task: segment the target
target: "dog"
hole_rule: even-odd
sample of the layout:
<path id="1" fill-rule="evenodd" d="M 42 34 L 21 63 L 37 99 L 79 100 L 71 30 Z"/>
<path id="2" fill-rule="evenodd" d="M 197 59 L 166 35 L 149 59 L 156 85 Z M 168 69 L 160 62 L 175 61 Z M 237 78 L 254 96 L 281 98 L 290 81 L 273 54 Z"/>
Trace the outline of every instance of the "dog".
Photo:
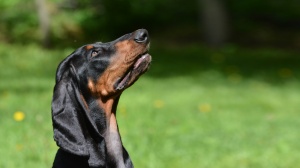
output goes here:
<path id="1" fill-rule="evenodd" d="M 52 119 L 54 135 L 54 139 L 59 148 L 56 154 L 53 164 L 53 168 L 132 168 L 133 165 L 128 153 L 123 146 L 118 128 L 116 117 L 116 112 L 119 99 L 123 91 L 130 86 L 144 73 L 149 69 L 152 58 L 148 53 L 150 42 L 147 30 L 140 29 L 125 35 L 113 41 L 105 43 L 98 42 L 93 44 L 84 45 L 76 50 L 62 61 L 59 65 L 56 72 L 56 82 L 53 95 L 52 104 Z"/>

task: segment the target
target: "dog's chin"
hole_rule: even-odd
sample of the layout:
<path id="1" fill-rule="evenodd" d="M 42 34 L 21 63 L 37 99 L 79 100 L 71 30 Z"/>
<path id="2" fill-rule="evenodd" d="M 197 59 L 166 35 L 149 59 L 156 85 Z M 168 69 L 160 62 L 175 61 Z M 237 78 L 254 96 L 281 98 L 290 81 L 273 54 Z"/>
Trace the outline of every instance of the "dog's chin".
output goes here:
<path id="1" fill-rule="evenodd" d="M 123 76 L 124 77 L 119 78 L 114 85 L 114 89 L 117 91 L 121 91 L 124 90 L 129 87 L 143 74 L 149 69 L 152 58 L 148 53 L 144 53 L 146 54 L 140 54 L 142 55 L 138 56 L 136 60 Z"/>

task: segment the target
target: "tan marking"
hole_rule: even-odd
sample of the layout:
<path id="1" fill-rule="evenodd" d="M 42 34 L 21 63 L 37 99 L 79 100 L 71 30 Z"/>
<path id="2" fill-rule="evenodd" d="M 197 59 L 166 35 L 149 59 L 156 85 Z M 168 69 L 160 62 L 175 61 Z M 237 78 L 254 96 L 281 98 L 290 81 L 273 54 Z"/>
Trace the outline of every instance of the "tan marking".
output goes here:
<path id="1" fill-rule="evenodd" d="M 90 91 L 90 92 L 94 94 L 96 91 L 94 83 L 91 79 L 88 79 L 88 87 Z"/>
<path id="2" fill-rule="evenodd" d="M 88 79 L 88 87 L 90 91 L 93 95 L 93 96 L 100 97 L 104 97 L 108 96 L 107 86 L 106 88 L 104 84 L 105 83 L 100 83 L 99 81 L 95 83 L 90 79 Z"/>
<path id="3" fill-rule="evenodd" d="M 113 98 L 106 100 L 107 101 L 100 99 L 98 100 L 99 106 L 104 110 L 108 127 L 109 132 L 118 132 L 118 129 L 116 117 L 116 111 L 113 111 L 113 106 L 115 101 L 114 98 Z"/>
<path id="4" fill-rule="evenodd" d="M 110 132 L 118 132 L 117 120 L 115 114 L 116 113 L 112 113 L 110 117 L 110 123 L 109 124 Z"/>
<path id="5" fill-rule="evenodd" d="M 102 108 L 105 112 L 107 118 L 109 119 L 109 118 L 113 112 L 112 111 L 114 100 L 115 99 L 102 100 L 104 99 L 98 99 L 98 101 L 100 108 Z"/>
<path id="6" fill-rule="evenodd" d="M 84 48 L 86 48 L 86 50 L 89 50 L 95 47 L 92 45 L 88 45 Z"/>
<path id="7" fill-rule="evenodd" d="M 129 68 L 134 62 L 137 56 L 147 51 L 147 47 L 148 46 L 139 44 L 132 40 L 123 40 L 125 41 L 117 42 L 115 45 L 116 49 L 116 53 L 115 54 L 112 58 L 110 64 L 105 71 L 95 83 L 91 80 L 88 81 L 88 86 L 93 95 L 101 97 L 108 97 L 113 96 L 116 91 L 114 89 L 114 85 L 116 81 L 124 76 L 126 72 Z"/>

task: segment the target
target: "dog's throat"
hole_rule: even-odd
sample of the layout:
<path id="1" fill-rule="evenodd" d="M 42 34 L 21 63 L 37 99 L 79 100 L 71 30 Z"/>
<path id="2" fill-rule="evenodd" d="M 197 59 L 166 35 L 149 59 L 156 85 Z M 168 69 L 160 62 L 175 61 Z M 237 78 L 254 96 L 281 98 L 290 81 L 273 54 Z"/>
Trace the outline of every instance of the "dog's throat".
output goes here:
<path id="1" fill-rule="evenodd" d="M 123 148 L 120 135 L 119 133 L 116 115 L 116 110 L 118 103 L 119 97 L 114 98 L 116 99 L 110 99 L 104 102 L 100 100 L 99 102 L 100 106 L 104 110 L 105 114 L 106 122 L 106 126 L 104 134 L 103 134 L 107 149 L 107 153 L 110 155 L 112 162 L 111 164 L 117 164 L 115 165 L 111 165 L 112 167 L 116 167 L 125 168 L 125 166 L 123 160 Z"/>
<path id="2" fill-rule="evenodd" d="M 105 140 L 108 154 L 111 156 L 113 161 L 116 165 L 116 167 L 125 167 L 123 160 L 123 149 L 120 135 L 118 129 L 116 117 L 114 113 L 113 113 L 110 118 L 109 126 L 104 138 Z"/>

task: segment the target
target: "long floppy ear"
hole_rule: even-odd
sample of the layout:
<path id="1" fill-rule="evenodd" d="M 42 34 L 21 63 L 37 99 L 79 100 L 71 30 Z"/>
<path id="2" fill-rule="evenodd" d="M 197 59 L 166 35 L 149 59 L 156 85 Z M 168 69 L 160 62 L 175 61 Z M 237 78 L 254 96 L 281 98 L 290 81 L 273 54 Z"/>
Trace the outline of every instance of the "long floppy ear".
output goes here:
<path id="1" fill-rule="evenodd" d="M 86 142 L 85 134 L 87 134 L 87 130 L 85 122 L 86 117 L 84 108 L 78 99 L 78 87 L 74 81 L 74 78 L 76 78 L 74 70 L 70 62 L 72 55 L 64 60 L 59 66 L 57 70 L 56 79 L 56 84 L 54 88 L 54 91 L 52 103 L 52 117 L 54 133 L 54 138 L 58 146 L 67 151 L 74 154 L 82 156 L 88 156 L 89 154 Z"/>

